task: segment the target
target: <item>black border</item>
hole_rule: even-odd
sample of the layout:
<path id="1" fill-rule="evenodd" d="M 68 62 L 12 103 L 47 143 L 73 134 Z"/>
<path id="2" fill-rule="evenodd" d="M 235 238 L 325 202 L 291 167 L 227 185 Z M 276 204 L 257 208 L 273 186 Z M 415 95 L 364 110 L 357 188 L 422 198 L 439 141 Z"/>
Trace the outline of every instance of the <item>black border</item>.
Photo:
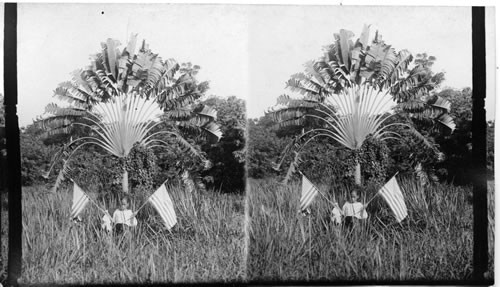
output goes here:
<path id="1" fill-rule="evenodd" d="M 471 7 L 472 17 L 472 23 L 473 99 L 473 105 L 472 136 L 475 174 L 473 188 L 474 241 L 473 246 L 473 275 L 471 280 L 463 281 L 365 281 L 358 282 L 348 281 L 325 282 L 321 281 L 305 282 L 290 281 L 286 282 L 262 282 L 256 281 L 225 284 L 230 286 L 247 285 L 335 285 L 365 285 L 369 284 L 386 285 L 493 285 L 493 279 L 485 280 L 484 275 L 488 268 L 487 207 L 486 152 L 486 119 L 484 107 L 486 92 L 486 67 L 485 26 L 485 7 Z M 19 128 L 16 105 L 18 96 L 17 81 L 17 3 L 5 3 L 4 50 L 4 72 L 6 132 L 9 168 L 7 172 L 7 182 L 9 205 L 9 236 L 8 275 L 7 282 L 8 286 L 17 286 L 17 281 L 21 274 L 22 252 L 22 219 L 21 192 Z M 198 285 L 214 285 L 212 284 L 174 284 L 179 286 Z M 50 286 L 53 284 L 44 284 L 36 286 Z M 97 286 L 110 286 L 108 285 L 93 285 Z M 151 286 L 162 286 L 155 284 Z"/>
<path id="2" fill-rule="evenodd" d="M 485 281 L 484 274 L 488 269 L 488 241 L 487 194 L 486 161 L 486 112 L 484 108 L 485 104 L 486 90 L 486 55 L 485 32 L 485 7 L 472 7 L 472 47 L 473 79 L 472 100 L 473 104 L 472 133 L 472 154 L 474 162 L 473 203 L 473 224 L 474 240 L 473 244 L 474 248 L 473 259 L 473 280 L 477 282 Z"/>
<path id="3" fill-rule="evenodd" d="M 20 154 L 19 125 L 18 127 L 17 106 L 18 91 L 17 80 L 17 3 L 4 3 L 5 22 L 4 31 L 4 79 L 6 131 L 7 161 L 9 167 L 7 171 L 8 207 L 9 230 L 8 270 L 7 284 L 12 285 L 17 284 L 17 279 L 21 276 L 22 266 L 22 211 Z"/>

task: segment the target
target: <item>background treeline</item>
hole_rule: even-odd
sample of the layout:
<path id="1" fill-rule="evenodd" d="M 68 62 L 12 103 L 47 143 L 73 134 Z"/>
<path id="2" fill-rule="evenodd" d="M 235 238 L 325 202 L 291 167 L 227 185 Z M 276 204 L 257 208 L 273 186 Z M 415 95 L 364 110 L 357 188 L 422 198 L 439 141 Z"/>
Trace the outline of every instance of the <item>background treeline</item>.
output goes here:
<path id="1" fill-rule="evenodd" d="M 196 178 L 198 182 L 203 184 L 203 188 L 219 190 L 225 192 L 238 193 L 244 191 L 245 183 L 245 132 L 246 124 L 245 101 L 232 96 L 225 98 L 211 96 L 199 103 L 210 106 L 217 110 L 217 122 L 220 126 L 223 133 L 221 140 L 215 143 L 208 143 L 191 136 L 187 129 L 184 134 L 185 138 L 198 149 L 202 151 L 210 161 L 210 165 L 208 169 L 196 162 L 196 158 L 187 156 L 181 152 L 181 147 L 157 148 L 149 149 L 136 145 L 126 161 L 127 168 L 129 172 L 131 188 L 138 190 L 147 190 L 148 193 L 165 181 L 180 181 L 179 175 L 185 170 L 189 171 L 191 176 Z M 50 136 L 46 138 L 41 137 L 44 131 L 34 125 L 30 125 L 22 128 L 20 141 L 21 149 L 22 185 L 27 186 L 45 184 L 49 187 L 54 184 L 58 172 L 52 172 L 49 179 L 45 179 L 41 176 L 47 171 L 57 150 L 71 138 L 75 138 L 84 135 L 85 131 L 75 128 L 72 134 Z M 72 178 L 87 189 L 98 191 L 105 194 L 119 191 L 121 182 L 121 164 L 119 159 L 110 155 L 99 148 L 91 145 L 83 146 L 72 158 L 70 165 Z M 59 163 L 57 171 L 63 164 Z"/>
<path id="2" fill-rule="evenodd" d="M 362 176 L 365 183 L 379 183 L 396 172 L 405 173 L 413 173 L 421 180 L 427 183 L 440 181 L 461 185 L 471 184 L 473 174 L 470 169 L 472 165 L 472 91 L 469 87 L 461 90 L 449 88 L 445 88 L 436 94 L 451 102 L 451 114 L 456 124 L 456 130 L 452 133 L 441 133 L 435 130 L 425 121 L 414 121 L 415 127 L 425 138 L 435 146 L 440 153 L 434 152 L 423 144 L 420 140 L 402 128 L 398 131 L 401 135 L 400 139 L 383 142 L 371 139 L 366 142 L 359 154 L 363 168 Z M 254 178 L 265 178 L 271 176 L 284 176 L 292 156 L 287 160 L 280 171 L 273 170 L 273 165 L 285 147 L 294 137 L 302 132 L 302 127 L 295 127 L 277 128 L 269 114 L 260 118 L 248 120 L 248 176 Z M 300 153 L 299 169 L 313 180 L 331 184 L 336 182 L 353 180 L 353 152 L 344 148 L 334 141 L 321 138 L 307 145 Z M 494 176 L 494 121 L 487 121 L 487 163 L 489 180 Z M 317 123 L 311 120 L 306 122 L 305 129 L 312 127 Z M 396 116 L 389 120 L 393 122 L 405 122 Z"/>

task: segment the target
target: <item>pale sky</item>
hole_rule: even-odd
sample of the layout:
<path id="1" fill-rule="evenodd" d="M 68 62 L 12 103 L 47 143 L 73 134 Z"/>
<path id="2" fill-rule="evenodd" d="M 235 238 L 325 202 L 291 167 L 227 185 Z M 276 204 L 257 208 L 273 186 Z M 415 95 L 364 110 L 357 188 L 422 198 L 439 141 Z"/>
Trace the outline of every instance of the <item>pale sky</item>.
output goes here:
<path id="1" fill-rule="evenodd" d="M 43 114 L 45 105 L 55 100 L 52 95 L 58 83 L 69 80 L 71 71 L 86 66 L 89 62 L 89 56 L 100 50 L 100 43 L 109 38 L 115 38 L 125 44 L 129 33 L 138 33 L 141 40 L 145 38 L 151 50 L 164 58 L 173 58 L 180 62 L 190 62 L 201 66 L 200 80 L 209 80 L 211 89 L 206 94 L 224 97 L 233 95 L 246 99 L 248 117 L 253 118 L 262 116 L 267 108 L 275 104 L 275 99 L 281 94 L 290 92 L 285 89 L 285 82 L 292 74 L 303 71 L 303 63 L 321 55 L 321 47 L 332 42 L 333 34 L 341 29 L 351 30 L 358 37 L 364 23 L 371 25 L 372 36 L 377 29 L 382 34 L 385 41 L 397 50 L 408 49 L 414 54 L 425 52 L 438 58 L 432 70 L 446 72 L 446 80 L 442 85 L 455 88 L 472 87 L 471 24 L 470 7 L 379 7 L 250 5 L 140 4 L 23 4 L 18 5 L 19 120 L 21 126 L 25 126 L 38 116 Z M 489 82 L 486 102 L 488 119 L 494 118 L 495 94 L 494 55 L 489 54 Z M 487 52 L 495 51 L 494 41 L 487 41 Z M 487 29 L 487 39 L 494 39 L 496 32 L 492 29 Z M 487 13 L 487 21 L 493 19 L 494 12 L 491 8 Z"/>

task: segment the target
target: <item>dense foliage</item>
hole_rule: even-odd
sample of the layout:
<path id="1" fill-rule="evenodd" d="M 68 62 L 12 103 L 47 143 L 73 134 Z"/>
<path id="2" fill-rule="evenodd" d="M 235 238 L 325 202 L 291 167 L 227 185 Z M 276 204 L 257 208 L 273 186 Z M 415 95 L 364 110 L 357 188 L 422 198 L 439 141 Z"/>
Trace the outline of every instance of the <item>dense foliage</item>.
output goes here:
<path id="1" fill-rule="evenodd" d="M 379 182 L 385 180 L 388 170 L 393 168 L 390 164 L 391 160 L 389 156 L 390 152 L 385 143 L 370 136 L 359 151 L 349 151 L 334 141 L 324 138 L 320 138 L 312 141 L 300 151 L 298 169 L 312 180 L 334 185 L 339 182 L 354 183 L 352 168 L 355 157 L 366 166 L 363 175 L 364 180 L 370 183 Z M 266 115 L 258 119 L 248 120 L 248 134 L 249 138 L 248 151 L 248 176 L 252 178 L 265 178 L 284 174 L 272 168 L 278 159 L 284 148 L 294 135 L 301 132 L 294 127 L 277 129 L 270 116 Z M 284 165 L 288 165 L 294 158 L 290 154 L 285 160 Z M 300 175 L 295 172 L 295 176 Z"/>
<path id="2" fill-rule="evenodd" d="M 97 147 L 93 146 L 88 146 L 81 149 L 73 155 L 73 159 L 68 165 L 68 172 L 67 177 L 73 180 L 81 186 L 90 191 L 98 191 L 103 194 L 114 194 L 120 190 L 121 177 L 123 164 L 121 160 L 106 153 Z M 59 146 L 54 144 L 46 145 L 41 139 L 40 134 L 43 132 L 33 124 L 22 130 L 20 141 L 21 143 L 21 177 L 23 186 L 28 186 L 47 183 L 49 184 L 55 181 L 57 175 L 51 175 L 47 180 L 41 176 L 48 170 L 53 155 L 57 153 Z M 131 151 L 124 164 L 129 172 L 132 189 L 145 189 L 149 191 L 153 188 L 154 179 L 158 177 L 159 172 L 156 163 L 156 158 L 153 152 L 140 145 L 136 144 Z"/>
<path id="3" fill-rule="evenodd" d="M 285 146 L 288 138 L 280 138 L 276 133 L 277 131 L 272 129 L 273 125 L 272 119 L 268 116 L 264 116 L 259 119 L 249 119 L 248 122 L 247 168 L 248 176 L 254 178 L 261 178 L 268 177 L 275 174 L 274 170 L 272 168 L 273 161 L 276 161 L 281 151 Z"/>
<path id="4" fill-rule="evenodd" d="M 53 155 L 58 148 L 54 146 L 48 146 L 43 143 L 40 135 L 41 131 L 33 126 L 30 126 L 21 130 L 20 137 L 21 165 L 21 182 L 23 186 L 26 186 L 43 183 L 42 174 L 49 168 L 52 155 Z"/>
<path id="5" fill-rule="evenodd" d="M 351 153 L 347 161 L 345 162 L 348 168 L 350 174 L 355 173 L 353 169 L 356 157 L 363 168 L 362 171 L 362 175 L 365 185 L 379 185 L 383 185 L 388 177 L 393 175 L 389 173 L 389 165 L 390 161 L 389 156 L 389 149 L 386 142 L 380 140 L 369 136 L 364 142 L 360 150 Z"/>
<path id="6" fill-rule="evenodd" d="M 125 162 L 126 169 L 132 174 L 130 176 L 131 186 L 136 187 L 150 191 L 155 188 L 154 181 L 159 171 L 158 167 L 156 163 L 156 156 L 154 152 L 150 149 L 138 144 L 135 144 Z"/>
<path id="7" fill-rule="evenodd" d="M 448 181 L 452 181 L 458 184 L 466 184 L 472 181 L 471 173 L 472 155 L 472 91 L 469 87 L 462 90 L 446 89 L 438 93 L 443 97 L 447 98 L 452 104 L 451 114 L 456 120 L 457 127 L 453 134 L 448 136 L 436 135 L 435 139 L 441 150 L 445 153 L 446 157 L 443 162 L 439 163 L 437 167 L 440 177 Z"/>
<path id="8" fill-rule="evenodd" d="M 473 173 L 471 169 L 473 165 L 472 152 L 472 91 L 469 87 L 460 90 L 448 88 L 443 90 L 439 94 L 440 96 L 447 99 L 451 102 L 451 114 L 455 119 L 457 126 L 456 130 L 450 135 L 435 135 L 436 141 L 445 155 L 445 159 L 437 165 L 440 178 L 461 185 L 470 183 L 473 179 Z M 494 171 L 494 121 L 488 121 L 486 129 L 487 157 L 487 166 L 489 177 L 492 178 Z"/>
<path id="9" fill-rule="evenodd" d="M 109 195 L 116 194 L 120 189 L 120 182 L 122 171 L 119 159 L 113 157 L 99 149 L 91 146 L 90 146 L 76 153 L 73 159 L 69 165 L 70 169 L 69 176 L 80 186 L 86 190 L 93 191 L 97 191 L 105 195 Z M 53 182 L 51 177 L 47 182 Z"/>
<path id="10" fill-rule="evenodd" d="M 244 100 L 236 98 L 234 95 L 227 98 L 211 97 L 202 103 L 213 107 L 218 111 L 216 123 L 221 126 L 222 136 L 220 140 L 216 143 L 210 144 L 202 144 L 202 150 L 207 153 L 207 157 L 212 163 L 212 167 L 201 174 L 211 182 L 207 182 L 207 187 L 213 187 L 221 190 L 225 192 L 242 192 L 245 190 L 246 136 L 246 112 Z"/>

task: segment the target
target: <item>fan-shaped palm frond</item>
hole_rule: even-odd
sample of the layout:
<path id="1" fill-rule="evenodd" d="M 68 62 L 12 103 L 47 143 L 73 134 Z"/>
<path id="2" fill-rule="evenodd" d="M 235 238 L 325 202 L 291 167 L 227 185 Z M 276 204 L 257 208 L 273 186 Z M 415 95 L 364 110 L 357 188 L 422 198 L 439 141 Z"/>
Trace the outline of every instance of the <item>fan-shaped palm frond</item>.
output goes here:
<path id="1" fill-rule="evenodd" d="M 94 133 L 96 133 L 96 137 L 84 137 L 77 140 L 91 140 L 110 153 L 118 157 L 126 157 L 129 153 L 135 143 L 143 144 L 148 132 L 158 123 L 151 120 L 161 112 L 154 101 L 148 101 L 136 94 L 122 95 L 114 98 L 112 102 L 99 104 L 94 107 L 95 112 L 86 117 L 94 125 L 79 124 L 92 128 Z"/>
<path id="2" fill-rule="evenodd" d="M 334 132 L 332 137 L 349 149 L 359 149 L 368 135 L 372 135 L 376 138 L 388 135 L 385 129 L 382 125 L 386 119 L 391 115 L 387 113 L 393 100 L 386 91 L 382 92 L 374 88 L 367 85 L 359 86 L 356 85 L 346 89 L 341 94 L 336 97 L 332 97 L 331 101 L 338 110 L 338 116 L 332 116 L 331 112 L 324 112 L 326 119 L 322 118 L 327 126 L 331 128 Z"/>

